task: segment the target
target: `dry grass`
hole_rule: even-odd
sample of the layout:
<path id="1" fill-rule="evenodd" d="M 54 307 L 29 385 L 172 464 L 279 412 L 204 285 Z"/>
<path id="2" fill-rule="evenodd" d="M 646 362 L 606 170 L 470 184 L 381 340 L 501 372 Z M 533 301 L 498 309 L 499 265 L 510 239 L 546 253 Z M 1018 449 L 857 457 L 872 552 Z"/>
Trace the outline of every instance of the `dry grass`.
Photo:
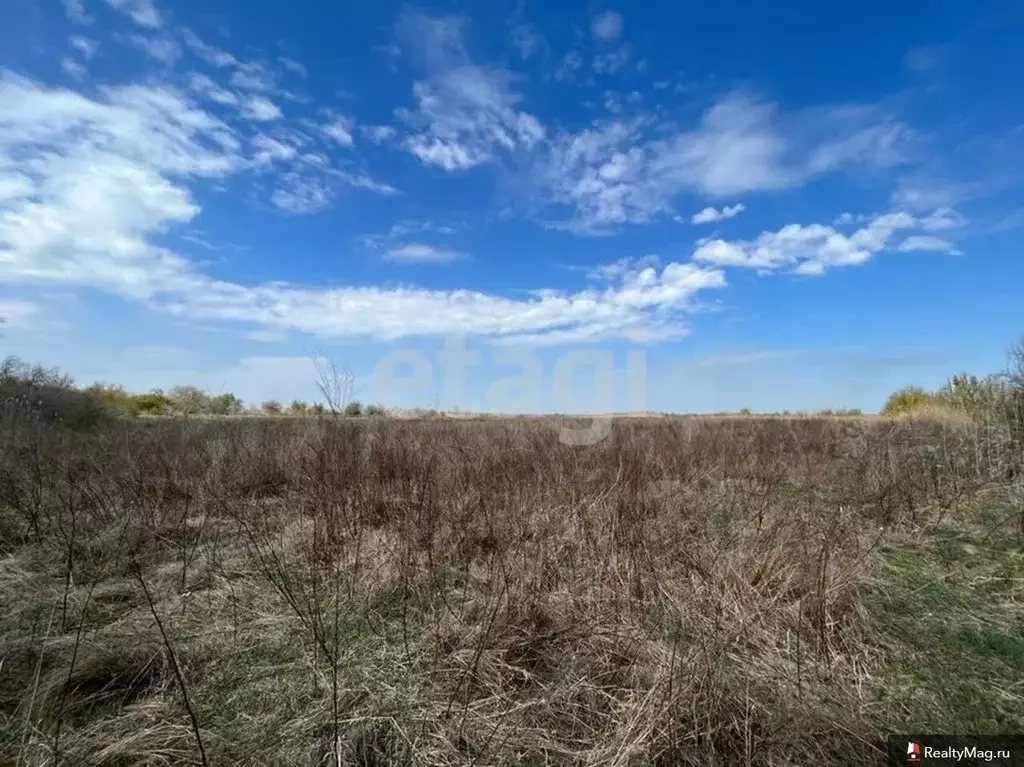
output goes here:
<path id="1" fill-rule="evenodd" d="M 0 762 L 26 765 L 69 764 L 633 765 L 870 763 L 882 760 L 879 738 L 887 729 L 972 726 L 997 731 L 1024 729 L 1024 690 L 1004 681 L 988 703 L 977 692 L 1024 669 L 1022 601 L 1020 449 L 1004 435 L 936 421 L 853 418 L 619 419 L 610 438 L 587 449 L 560 445 L 552 420 L 247 419 L 119 422 L 85 435 L 11 415 L 0 444 Z M 898 609 L 955 617 L 935 645 L 907 633 Z M 959 652 L 965 668 L 953 690 L 933 662 L 939 650 Z M 908 708 L 907 684 L 930 696 L 928 709 Z"/>

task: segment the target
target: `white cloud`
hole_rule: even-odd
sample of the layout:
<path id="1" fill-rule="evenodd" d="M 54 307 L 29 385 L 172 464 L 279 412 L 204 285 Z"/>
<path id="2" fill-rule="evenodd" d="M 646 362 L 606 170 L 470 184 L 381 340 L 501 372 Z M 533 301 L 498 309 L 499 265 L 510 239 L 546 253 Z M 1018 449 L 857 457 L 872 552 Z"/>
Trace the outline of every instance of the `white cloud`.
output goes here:
<path id="1" fill-rule="evenodd" d="M 901 230 L 918 228 L 919 220 L 904 211 L 877 216 L 866 225 L 849 236 L 844 235 L 829 226 L 817 224 L 806 225 L 790 224 L 774 232 L 764 232 L 754 241 L 711 239 L 701 241 L 693 254 L 694 261 L 713 264 L 722 267 L 745 267 L 767 272 L 787 268 L 798 274 L 813 275 L 822 274 L 829 268 L 858 265 L 870 260 L 872 255 L 887 248 L 892 235 Z"/>
<path id="2" fill-rule="evenodd" d="M 385 259 L 396 262 L 403 263 L 431 264 L 435 265 L 446 264 L 465 258 L 465 254 L 452 250 L 438 247 L 431 244 L 411 243 L 392 248 L 383 255 Z"/>
<path id="3" fill-rule="evenodd" d="M 525 23 L 521 23 L 512 27 L 510 34 L 513 42 L 523 60 L 526 60 L 547 50 L 547 44 L 545 40 L 530 24 Z"/>
<path id="4" fill-rule="evenodd" d="M 352 120 L 341 116 L 333 118 L 329 123 L 322 127 L 323 133 L 341 145 L 347 147 L 353 146 L 353 139 L 351 131 L 352 127 Z"/>
<path id="5" fill-rule="evenodd" d="M 181 56 L 181 47 L 172 39 L 168 37 L 151 37 L 135 34 L 129 38 L 133 45 L 143 51 L 146 55 L 155 60 L 168 65 L 174 64 Z"/>
<path id="6" fill-rule="evenodd" d="M 267 92 L 272 91 L 276 85 L 276 79 L 271 69 L 265 64 L 258 62 L 237 62 L 235 71 L 231 74 L 231 84 L 237 88 L 244 90 Z"/>
<path id="7" fill-rule="evenodd" d="M 61 67 L 62 71 L 71 77 L 81 80 L 87 75 L 87 68 L 77 61 L 69 57 L 65 57 L 61 59 Z"/>
<path id="8" fill-rule="evenodd" d="M 29 196 L 34 193 L 35 186 L 30 178 L 23 174 L 11 171 L 10 175 L 0 175 L 0 206 L 6 202 Z"/>
<path id="9" fill-rule="evenodd" d="M 745 210 L 745 206 L 741 203 L 731 206 L 725 206 L 720 210 L 713 207 L 706 207 L 691 217 L 691 223 L 696 224 L 713 223 L 728 219 L 736 216 Z"/>
<path id="10" fill-rule="evenodd" d="M 965 225 L 967 221 L 962 215 L 953 209 L 948 207 L 943 207 L 936 210 L 921 221 L 922 228 L 928 231 L 940 231 L 959 228 Z"/>
<path id="11" fill-rule="evenodd" d="M 399 190 L 389 184 L 377 181 L 365 175 L 353 174 L 346 174 L 342 173 L 340 175 L 348 185 L 354 188 L 362 189 L 385 196 L 389 196 L 399 194 Z"/>
<path id="12" fill-rule="evenodd" d="M 775 106 L 735 92 L 711 106 L 692 129 L 671 131 L 661 120 L 649 114 L 633 120 L 604 121 L 578 133 L 558 136 L 550 145 L 549 152 L 537 165 L 535 176 L 542 189 L 546 189 L 550 203 L 571 207 L 571 219 L 554 225 L 583 233 L 603 233 L 625 223 L 644 223 L 659 214 L 671 212 L 673 198 L 685 190 L 716 198 L 756 191 L 768 191 L 796 187 L 814 176 L 848 167 L 871 168 L 874 161 L 887 166 L 896 161 L 897 147 L 908 133 L 882 119 L 885 129 L 875 130 L 869 121 L 875 117 L 873 110 L 846 108 L 780 115 Z"/>
<path id="13" fill-rule="evenodd" d="M 575 77 L 576 72 L 582 67 L 584 61 L 582 55 L 577 51 L 569 51 L 560 61 L 554 75 L 555 79 L 560 82 L 571 82 Z"/>
<path id="14" fill-rule="evenodd" d="M 935 236 L 925 235 L 915 235 L 907 238 L 898 246 L 897 250 L 903 252 L 923 251 L 945 253 L 953 255 L 962 255 L 961 251 L 956 248 L 952 243 L 946 240 Z"/>
<path id="15" fill-rule="evenodd" d="M 623 19 L 622 15 L 614 11 L 610 10 L 592 17 L 591 31 L 596 39 L 606 41 L 618 39 L 621 35 L 623 26 Z"/>
<path id="16" fill-rule="evenodd" d="M 824 111 L 820 114 L 809 113 L 811 132 L 819 134 L 809 137 L 817 142 L 807 158 L 806 175 L 815 175 L 831 171 L 841 167 L 885 168 L 901 164 L 906 161 L 908 147 L 912 145 L 917 134 L 903 123 L 885 119 L 878 122 L 872 122 L 877 116 L 872 109 L 860 107 L 843 107 Z"/>
<path id="17" fill-rule="evenodd" d="M 302 178 L 292 174 L 286 174 L 281 180 L 282 186 L 275 190 L 272 195 L 272 202 L 280 209 L 290 213 L 305 214 L 316 212 L 325 208 L 331 201 L 330 190 L 326 185 L 314 179 Z"/>
<path id="18" fill-rule="evenodd" d="M 94 101 L 65 90 L 43 89 L 30 82 L 7 76 L 0 89 L 0 177 L 7 177 L 15 166 L 32 179 L 32 194 L 6 201 L 0 212 L 0 279 L 81 283 L 145 299 L 154 293 L 165 279 L 170 286 L 187 267 L 178 255 L 150 244 L 147 238 L 173 224 L 190 220 L 199 212 L 187 190 L 169 181 L 169 175 L 219 176 L 237 167 L 237 141 L 228 126 L 191 106 L 173 91 L 132 86 L 105 91 L 104 101 Z"/>
<path id="19" fill-rule="evenodd" d="M 260 134 L 251 139 L 251 143 L 255 151 L 254 160 L 257 164 L 264 165 L 277 161 L 291 160 L 296 157 L 297 151 L 295 147 L 284 143 L 266 135 Z"/>
<path id="20" fill-rule="evenodd" d="M 88 24 L 92 23 L 92 19 L 86 13 L 83 0 L 63 0 L 63 4 L 65 9 L 65 14 L 69 21 L 76 24 Z"/>
<path id="21" fill-rule="evenodd" d="M 238 66 L 240 62 L 231 54 L 206 43 L 191 31 L 186 29 L 183 33 L 183 38 L 187 46 L 198 56 L 209 64 L 219 68 Z"/>
<path id="22" fill-rule="evenodd" d="M 239 100 L 237 95 L 221 87 L 209 77 L 203 74 L 195 73 L 191 73 L 189 80 L 189 87 L 202 95 L 209 100 L 222 105 L 237 105 Z"/>
<path id="23" fill-rule="evenodd" d="M 492 161 L 499 150 L 530 149 L 545 137 L 544 128 L 534 116 L 516 109 L 520 97 L 511 90 L 512 76 L 504 70 L 479 67 L 470 62 L 463 46 L 461 34 L 462 22 L 457 19 L 433 19 L 421 16 L 408 16 L 403 22 L 406 33 L 416 39 L 432 74 L 427 80 L 416 82 L 413 91 L 417 106 L 416 111 L 399 110 L 398 115 L 415 131 L 402 142 L 407 150 L 426 164 L 437 165 L 449 171 L 462 170 Z"/>
<path id="24" fill-rule="evenodd" d="M 601 74 L 614 74 L 625 66 L 628 62 L 631 55 L 631 48 L 627 45 L 623 45 L 613 51 L 596 55 L 593 61 L 593 68 L 596 73 Z"/>
<path id="25" fill-rule="evenodd" d="M 184 319 L 246 323 L 251 329 L 297 331 L 327 337 L 367 337 L 386 340 L 412 336 L 458 333 L 525 344 L 615 337 L 648 340 L 685 334 L 685 317 L 698 293 L 725 285 L 721 269 L 674 263 L 625 271 L 605 285 L 576 291 L 542 290 L 529 297 L 512 298 L 477 291 L 392 287 L 318 287 L 271 283 L 248 285 L 210 278 L 180 254 L 154 242 L 155 237 L 196 218 L 201 211 L 184 184 L 196 176 L 216 177 L 244 171 L 250 165 L 239 153 L 239 140 L 224 123 L 194 107 L 173 91 L 138 86 L 106 90 L 97 100 L 8 77 L 0 90 L 0 170 L 9 198 L 0 209 L 0 280 L 9 284 L 31 282 L 88 286 L 130 298 Z M 323 194 L 296 177 L 276 200 L 282 207 L 304 211 L 320 203 Z M 32 188 L 11 173 L 15 166 L 30 178 Z"/>
<path id="26" fill-rule="evenodd" d="M 162 20 L 153 0 L 105 0 L 110 6 L 130 16 L 138 25 L 150 28 L 157 28 L 161 26 Z"/>
<path id="27" fill-rule="evenodd" d="M 303 64 L 291 58 L 279 55 L 278 60 L 283 67 L 289 71 L 301 77 L 308 77 L 308 71 Z"/>
<path id="28" fill-rule="evenodd" d="M 396 129 L 388 125 L 365 125 L 360 127 L 360 131 L 366 139 L 375 144 L 381 144 L 394 138 L 397 134 Z"/>
<path id="29" fill-rule="evenodd" d="M 262 96 L 250 96 L 243 101 L 241 105 L 240 114 L 246 119 L 257 121 L 271 121 L 280 119 L 283 115 L 280 109 L 272 102 L 268 99 Z"/>
<path id="30" fill-rule="evenodd" d="M 450 235 L 457 233 L 457 228 L 447 224 L 438 224 L 430 220 L 405 219 L 397 222 L 384 234 L 368 235 L 360 239 L 365 246 L 377 250 L 394 249 L 400 245 L 399 241 L 411 235 L 433 234 Z"/>
<path id="31" fill-rule="evenodd" d="M 83 57 L 86 61 L 90 61 L 94 57 L 98 50 L 100 45 L 97 41 L 81 36 L 73 36 L 70 40 L 71 46 L 81 53 Z"/>
<path id="32" fill-rule="evenodd" d="M 31 330 L 38 329 L 43 322 L 45 314 L 44 307 L 36 303 L 24 300 L 0 298 L 0 335 L 6 330 Z"/>

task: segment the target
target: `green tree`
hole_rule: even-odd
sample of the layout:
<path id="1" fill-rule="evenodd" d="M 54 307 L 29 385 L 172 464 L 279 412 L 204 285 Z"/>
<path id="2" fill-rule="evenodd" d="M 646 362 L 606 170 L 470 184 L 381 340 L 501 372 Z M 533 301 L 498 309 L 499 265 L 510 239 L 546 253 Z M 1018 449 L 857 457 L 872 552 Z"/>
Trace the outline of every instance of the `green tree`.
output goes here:
<path id="1" fill-rule="evenodd" d="M 308 412 L 308 406 L 306 402 L 296 399 L 291 402 L 289 406 L 289 412 L 294 415 L 302 415 Z"/>
<path id="2" fill-rule="evenodd" d="M 310 412 L 315 415 L 323 415 L 326 411 L 325 406 L 321 403 L 314 403 L 310 408 Z"/>
<path id="3" fill-rule="evenodd" d="M 166 415 L 171 411 L 172 405 L 170 400 L 165 396 L 161 390 L 154 390 L 148 393 L 136 395 L 132 396 L 132 408 L 136 414 L 157 416 Z"/>
<path id="4" fill-rule="evenodd" d="M 935 403 L 935 396 L 921 387 L 907 386 L 890 395 L 883 407 L 882 411 L 883 415 L 899 415 L 908 413 L 925 405 Z"/>
<path id="5" fill-rule="evenodd" d="M 101 382 L 97 382 L 84 389 L 85 393 L 93 398 L 103 406 L 120 415 L 137 415 L 134 398 L 121 385 L 109 385 Z"/>
<path id="6" fill-rule="evenodd" d="M 382 416 L 386 414 L 385 409 L 381 405 L 375 404 L 371 404 L 366 407 L 366 415 L 371 416 Z"/>
<path id="7" fill-rule="evenodd" d="M 225 393 L 215 396 L 209 397 L 207 404 L 208 413 L 215 415 L 232 415 L 240 413 L 243 407 L 243 401 L 232 393 Z"/>
<path id="8" fill-rule="evenodd" d="M 1004 408 L 1007 392 L 1003 382 L 997 376 L 980 379 L 976 376 L 963 373 L 952 376 L 938 391 L 935 396 L 945 404 L 976 418 L 984 419 L 997 416 Z"/>
<path id="9" fill-rule="evenodd" d="M 363 408 L 361 403 L 357 401 L 352 401 L 346 405 L 343 411 L 345 416 L 354 417 L 360 416 L 363 412 Z"/>

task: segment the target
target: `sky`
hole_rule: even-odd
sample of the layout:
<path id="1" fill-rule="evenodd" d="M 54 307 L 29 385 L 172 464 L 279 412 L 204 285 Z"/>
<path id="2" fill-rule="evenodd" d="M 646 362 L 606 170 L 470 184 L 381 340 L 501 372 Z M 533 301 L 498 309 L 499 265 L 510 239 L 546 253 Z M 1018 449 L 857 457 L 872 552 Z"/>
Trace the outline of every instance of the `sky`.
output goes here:
<path id="1" fill-rule="evenodd" d="M 1002 368 L 1009 346 L 1024 333 L 1024 102 L 1016 74 L 1024 70 L 1024 6 L 1016 2 L 863 2 L 855 10 L 820 2 L 679 4 L 664 2 L 314 3 L 307 0 L 4 0 L 0 15 L 0 352 L 61 367 L 80 383 L 117 382 L 136 392 L 188 383 L 248 401 L 316 399 L 318 371 L 331 364 L 353 378 L 354 397 L 393 406 L 512 412 L 808 410 L 841 407 L 877 411 L 891 390 L 910 384 L 934 387 L 959 370 L 984 374 Z"/>

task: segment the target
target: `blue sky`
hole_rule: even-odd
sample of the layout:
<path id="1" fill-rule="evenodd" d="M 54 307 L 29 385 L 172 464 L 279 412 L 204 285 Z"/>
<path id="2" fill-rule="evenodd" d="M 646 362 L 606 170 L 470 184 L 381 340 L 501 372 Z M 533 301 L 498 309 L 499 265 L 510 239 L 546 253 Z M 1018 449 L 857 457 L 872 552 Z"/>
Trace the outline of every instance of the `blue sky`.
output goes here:
<path id="1" fill-rule="evenodd" d="M 254 401 L 316 397 L 314 358 L 327 358 L 356 376 L 356 395 L 365 400 L 477 410 L 588 410 L 585 376 L 575 382 L 580 400 L 554 397 L 559 361 L 576 352 L 601 352 L 611 363 L 615 410 L 636 406 L 624 384 L 630 352 L 645 358 L 644 408 L 671 411 L 878 408 L 890 390 L 910 382 L 932 387 L 961 368 L 982 373 L 1000 368 L 1009 345 L 1023 333 L 1024 107 L 1016 74 L 1024 70 L 1024 7 L 1017 3 L 861 3 L 854 13 L 826 3 L 529 3 L 447 4 L 114 0 L 7 0 L 0 16 L 0 352 L 58 365 L 81 381 L 118 381 L 137 391 L 189 382 Z M 397 353 L 432 361 L 417 385 L 382 391 L 376 371 Z M 449 386 L 435 354 L 455 337 L 480 356 L 458 391 Z M 517 373 L 513 355 L 532 354 L 530 398 L 492 398 L 495 381 Z"/>

